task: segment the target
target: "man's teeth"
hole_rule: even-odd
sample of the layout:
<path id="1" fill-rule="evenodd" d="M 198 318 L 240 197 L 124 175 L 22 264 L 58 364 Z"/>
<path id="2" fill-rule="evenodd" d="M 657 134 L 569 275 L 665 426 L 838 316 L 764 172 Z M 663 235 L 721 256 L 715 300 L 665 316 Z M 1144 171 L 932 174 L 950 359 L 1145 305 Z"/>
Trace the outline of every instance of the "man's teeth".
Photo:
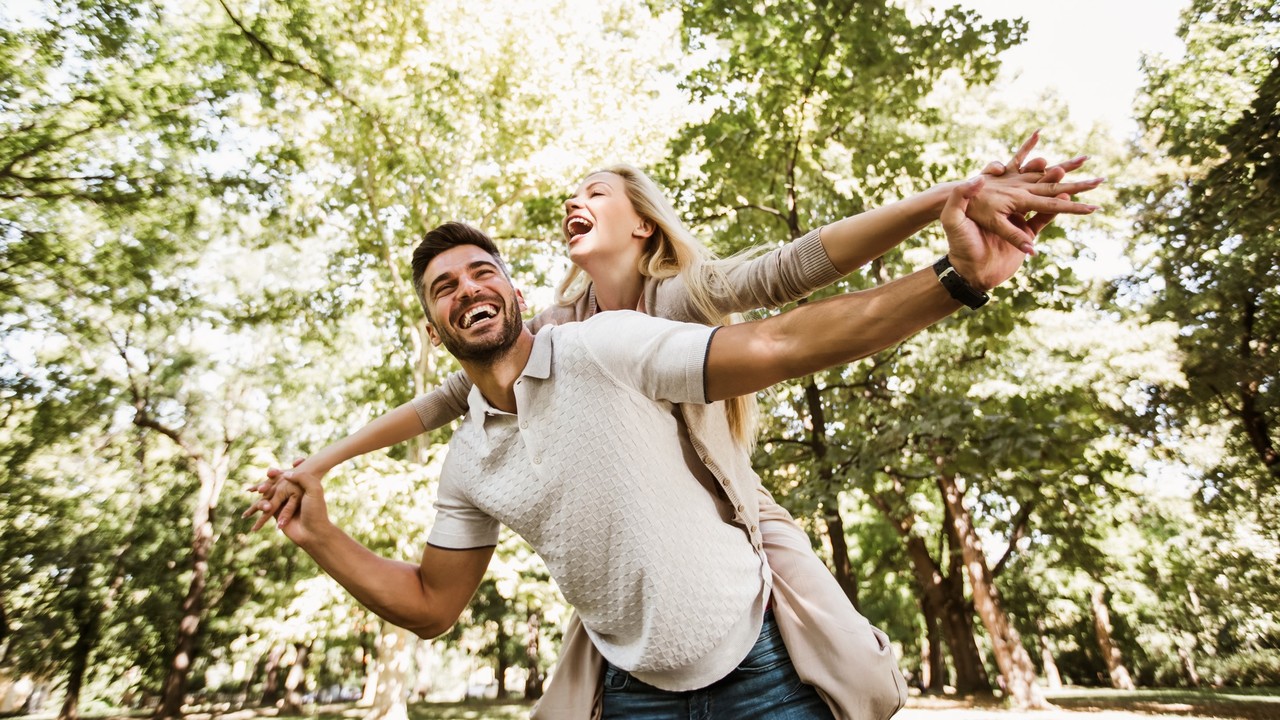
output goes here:
<path id="1" fill-rule="evenodd" d="M 490 318 L 496 316 L 497 311 L 494 306 L 486 304 L 474 307 L 467 311 L 463 316 L 461 325 L 465 329 L 471 327 L 476 321 Z"/>

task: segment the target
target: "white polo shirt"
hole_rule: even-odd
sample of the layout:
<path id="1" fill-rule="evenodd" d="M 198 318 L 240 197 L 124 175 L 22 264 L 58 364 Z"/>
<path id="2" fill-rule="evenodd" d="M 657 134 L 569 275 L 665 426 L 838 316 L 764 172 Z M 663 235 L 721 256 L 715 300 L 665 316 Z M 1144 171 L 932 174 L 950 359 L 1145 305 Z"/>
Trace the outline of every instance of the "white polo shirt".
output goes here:
<path id="1" fill-rule="evenodd" d="M 691 454 L 674 403 L 705 403 L 705 357 L 714 328 L 670 321 L 633 312 L 609 312 L 578 323 L 543 328 L 536 337 L 529 361 L 515 386 L 517 416 L 493 408 L 474 387 L 469 398 L 470 410 L 452 439 L 439 484 L 436 521 L 427 542 L 438 547 L 461 549 L 497 544 L 500 523 L 512 528 L 534 546 L 604 658 L 645 682 L 667 690 L 695 690 L 726 676 L 746 656 L 758 636 L 767 596 L 768 568 L 763 554 L 709 490 L 687 459 Z"/>

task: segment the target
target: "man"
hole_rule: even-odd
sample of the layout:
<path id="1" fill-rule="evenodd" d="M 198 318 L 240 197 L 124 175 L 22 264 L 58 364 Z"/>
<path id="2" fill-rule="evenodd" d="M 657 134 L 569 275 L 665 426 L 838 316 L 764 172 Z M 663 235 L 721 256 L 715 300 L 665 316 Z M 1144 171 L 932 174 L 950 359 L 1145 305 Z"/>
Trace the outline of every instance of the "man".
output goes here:
<path id="1" fill-rule="evenodd" d="M 414 282 L 427 311 L 432 339 L 453 353 L 474 383 L 468 415 L 454 435 L 441 477 L 437 518 L 419 565 L 380 559 L 329 522 L 319 482 L 305 477 L 299 517 L 282 530 L 361 602 L 386 619 L 429 638 L 448 630 L 465 608 L 486 570 L 502 523 L 512 527 L 536 548 L 606 661 L 604 717 L 666 717 L 695 690 L 720 717 L 831 717 L 812 688 L 798 683 L 767 612 L 771 587 L 752 500 L 756 480 L 746 455 L 734 446 L 720 412 L 673 413 L 674 406 L 716 402 L 862 357 L 900 341 L 966 304 L 979 305 L 985 291 L 1013 275 L 1024 256 L 1000 238 L 985 235 L 964 215 L 968 200 L 981 187 L 978 179 L 956 188 L 941 216 L 950 244 L 950 266 L 926 269 L 874 290 L 828 299 L 762 321 L 718 328 L 675 323 L 634 313 L 613 313 L 531 334 L 519 319 L 523 304 L 492 241 L 471 227 L 450 223 L 428 233 L 414 254 Z"/>

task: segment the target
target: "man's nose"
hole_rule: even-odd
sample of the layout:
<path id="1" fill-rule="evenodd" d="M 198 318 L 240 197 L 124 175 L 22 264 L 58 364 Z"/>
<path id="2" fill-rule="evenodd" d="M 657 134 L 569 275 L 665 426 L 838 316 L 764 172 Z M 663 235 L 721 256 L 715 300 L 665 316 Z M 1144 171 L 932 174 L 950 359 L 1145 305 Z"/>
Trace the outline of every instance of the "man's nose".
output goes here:
<path id="1" fill-rule="evenodd" d="M 482 286 L 469 276 L 464 276 L 459 279 L 457 288 L 455 292 L 460 297 L 469 297 L 479 292 Z"/>

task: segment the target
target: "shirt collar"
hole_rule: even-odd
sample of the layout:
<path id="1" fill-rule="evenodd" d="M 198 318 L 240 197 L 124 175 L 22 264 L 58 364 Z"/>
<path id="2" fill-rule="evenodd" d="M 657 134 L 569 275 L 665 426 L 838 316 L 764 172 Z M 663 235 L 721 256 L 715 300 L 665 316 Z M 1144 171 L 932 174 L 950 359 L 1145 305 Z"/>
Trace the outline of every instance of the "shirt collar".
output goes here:
<path id="1" fill-rule="evenodd" d="M 525 366 L 520 376 L 544 380 L 550 377 L 553 351 L 552 326 L 544 326 L 535 337 L 533 346 Z M 484 418 L 489 415 L 507 415 L 508 413 L 494 407 L 485 399 L 478 386 L 473 385 L 468 397 L 469 412 L 468 418 L 483 425 Z"/>

